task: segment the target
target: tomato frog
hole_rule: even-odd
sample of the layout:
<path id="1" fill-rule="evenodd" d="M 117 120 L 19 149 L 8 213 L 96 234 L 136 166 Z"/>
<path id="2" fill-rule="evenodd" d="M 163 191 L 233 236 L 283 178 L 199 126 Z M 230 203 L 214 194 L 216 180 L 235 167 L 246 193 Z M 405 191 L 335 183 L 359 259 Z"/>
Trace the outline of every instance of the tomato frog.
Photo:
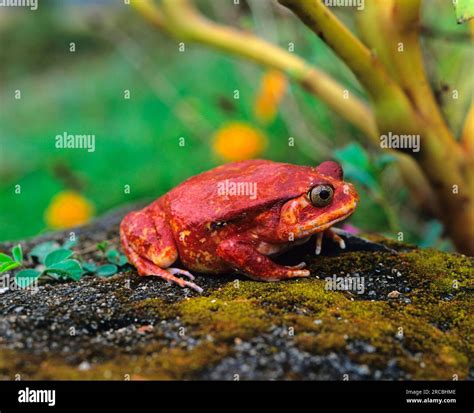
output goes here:
<path id="1" fill-rule="evenodd" d="M 131 212 L 125 216 L 120 225 L 121 244 L 128 258 L 142 276 L 157 276 L 167 281 L 202 292 L 201 288 L 193 282 L 194 276 L 187 270 L 209 274 L 219 274 L 237 271 L 255 280 L 276 281 L 311 275 L 303 263 L 293 266 L 279 265 L 270 258 L 305 242 L 315 235 L 315 253 L 320 253 L 323 233 L 338 243 L 341 248 L 345 248 L 344 242 L 330 227 L 336 223 L 343 220 L 353 213 L 359 199 L 357 192 L 351 184 L 343 181 L 343 170 L 337 162 L 327 161 L 316 167 L 302 166 L 265 160 L 249 160 L 223 165 L 189 178 L 141 210 Z M 177 260 L 182 268 L 171 267 Z"/>

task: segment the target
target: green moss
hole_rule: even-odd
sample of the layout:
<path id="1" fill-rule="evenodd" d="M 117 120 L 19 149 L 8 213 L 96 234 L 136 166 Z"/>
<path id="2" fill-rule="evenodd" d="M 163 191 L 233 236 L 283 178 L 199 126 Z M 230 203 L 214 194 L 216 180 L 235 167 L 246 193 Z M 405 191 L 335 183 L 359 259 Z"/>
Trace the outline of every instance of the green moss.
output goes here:
<path id="1" fill-rule="evenodd" d="M 429 297 L 436 299 L 443 294 L 455 294 L 463 288 L 473 284 L 474 274 L 473 259 L 460 254 L 451 254 L 429 249 L 431 250 L 418 250 L 407 253 L 401 255 L 408 263 L 413 270 L 411 277 L 420 283 L 423 283 L 430 291 Z"/>
<path id="2" fill-rule="evenodd" d="M 149 298 L 136 302 L 132 303 L 130 307 L 141 317 L 154 317 L 160 319 L 167 319 L 172 318 L 176 315 L 175 309 L 175 305 L 168 303 L 161 299 L 157 298 Z"/>
<path id="3" fill-rule="evenodd" d="M 257 306 L 254 300 L 241 298 L 229 301 L 207 297 L 202 297 L 182 302 L 179 308 L 183 323 L 195 328 L 195 332 L 202 336 L 209 334 L 218 339 L 224 341 L 230 340 L 233 341 L 236 337 L 245 339 L 250 338 L 259 332 L 264 331 L 268 321 L 265 313 L 261 308 Z"/>
<path id="4" fill-rule="evenodd" d="M 16 371 L 22 371 L 31 378 L 61 378 L 123 379 L 126 374 L 132 379 L 190 379 L 199 377 L 200 372 L 233 353 L 233 344 L 236 339 L 247 340 L 267 332 L 274 326 L 292 327 L 294 333 L 293 340 L 299 348 L 312 354 L 321 355 L 336 352 L 349 356 L 354 363 L 366 364 L 372 368 L 384 369 L 390 361 L 417 379 L 451 379 L 455 373 L 461 379 L 466 377 L 473 363 L 474 353 L 473 344 L 467 339 L 474 332 L 473 319 L 474 307 L 472 295 L 469 290 L 473 280 L 472 260 L 461 255 L 428 250 L 414 250 L 398 254 L 362 252 L 348 253 L 333 257 L 319 257 L 308 262 L 312 272 L 320 276 L 275 283 L 264 283 L 248 280 L 227 283 L 222 287 L 207 291 L 208 296 L 197 296 L 172 303 L 152 298 L 128 304 L 128 311 L 138 317 L 160 320 L 178 318 L 186 330 L 186 334 L 198 340 L 197 346 L 190 350 L 168 346 L 160 339 L 139 349 L 135 355 L 118 353 L 105 362 L 93 365 L 90 370 L 83 372 L 59 359 L 34 357 L 25 353 L 0 352 L 0 373 L 12 377 Z M 370 273 L 378 264 L 401 271 L 412 289 L 406 295 L 412 302 L 354 300 L 346 293 L 325 291 L 323 278 L 334 274 L 359 272 Z M 373 346 L 373 352 L 352 351 L 350 344 L 360 342 Z M 128 298 L 124 295 L 118 297 L 126 306 Z"/>
<path id="5" fill-rule="evenodd" d="M 4 377 L 14 380 L 19 373 L 22 380 L 67 380 L 166 380 L 192 379 L 198 373 L 229 354 L 228 347 L 205 342 L 190 350 L 186 350 L 179 348 L 164 348 L 153 345 L 148 346 L 135 356 L 128 356 L 120 355 L 104 363 L 93 364 L 89 370 L 82 371 L 58 358 L 50 357 L 44 359 L 29 355 L 21 354 L 7 350 L 0 351 L 0 374 Z"/>

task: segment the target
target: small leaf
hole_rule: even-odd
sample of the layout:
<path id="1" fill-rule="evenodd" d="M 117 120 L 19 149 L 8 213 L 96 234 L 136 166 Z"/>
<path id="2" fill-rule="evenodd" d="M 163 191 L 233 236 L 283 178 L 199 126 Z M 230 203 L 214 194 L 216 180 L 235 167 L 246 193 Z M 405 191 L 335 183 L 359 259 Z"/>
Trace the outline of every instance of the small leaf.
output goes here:
<path id="1" fill-rule="evenodd" d="M 4 272 L 7 267 L 11 265 L 11 264 L 15 262 L 14 261 L 10 261 L 8 262 L 0 263 L 0 273 Z"/>
<path id="2" fill-rule="evenodd" d="M 47 274 L 53 273 L 61 275 L 66 276 L 76 281 L 80 280 L 83 271 L 79 262 L 75 260 L 65 260 L 67 261 L 62 261 L 47 267 L 45 271 Z"/>
<path id="3" fill-rule="evenodd" d="M 346 163 L 365 170 L 370 170 L 370 160 L 368 155 L 364 148 L 360 145 L 356 143 L 351 143 L 342 148 L 334 151 L 334 155 L 337 160 L 343 163 Z"/>
<path id="4" fill-rule="evenodd" d="M 128 263 L 128 262 L 127 258 L 123 255 L 119 253 L 116 249 L 112 249 L 108 251 L 106 255 L 109 262 L 116 265 L 121 266 L 122 266 Z"/>
<path id="5" fill-rule="evenodd" d="M 373 191 L 377 191 L 379 186 L 373 166 L 371 164 L 368 154 L 363 147 L 358 144 L 350 144 L 333 152 L 335 159 L 342 163 L 344 173 L 349 179 L 358 181 L 360 183 L 366 186 Z"/>
<path id="6" fill-rule="evenodd" d="M 32 284 L 35 280 L 39 278 L 41 274 L 41 272 L 35 270 L 29 269 L 25 269 L 27 270 L 22 270 L 18 272 L 15 276 L 15 283 L 21 288 L 25 288 Z"/>
<path id="7" fill-rule="evenodd" d="M 12 255 L 15 261 L 19 263 L 22 263 L 23 259 L 23 255 L 22 248 L 20 244 L 19 244 L 12 248 Z"/>
<path id="8" fill-rule="evenodd" d="M 455 9 L 457 21 L 458 24 L 464 23 L 474 17 L 474 2 L 471 0 L 455 0 L 457 1 L 453 1 L 453 2 Z"/>
<path id="9" fill-rule="evenodd" d="M 118 251 L 114 249 L 112 249 L 108 251 L 106 255 L 109 262 L 113 264 L 117 264 L 119 259 L 119 255 L 120 255 Z"/>
<path id="10" fill-rule="evenodd" d="M 96 246 L 97 249 L 103 252 L 105 252 L 106 249 L 108 245 L 108 242 L 107 241 L 103 241 L 99 243 Z"/>
<path id="11" fill-rule="evenodd" d="M 438 242 L 442 239 L 443 231 L 443 227 L 440 222 L 436 220 L 431 220 L 427 226 L 422 239 L 419 245 L 424 248 L 431 248 L 435 247 Z"/>
<path id="12" fill-rule="evenodd" d="M 375 162 L 376 167 L 380 170 L 383 170 L 386 166 L 396 161 L 396 157 L 390 154 L 383 154 L 376 159 Z"/>
<path id="13" fill-rule="evenodd" d="M 86 272 L 93 273 L 96 271 L 97 267 L 95 263 L 84 262 L 86 263 L 82 263 L 82 267 Z"/>
<path id="14" fill-rule="evenodd" d="M 120 255 L 120 258 L 118 264 L 119 266 L 123 266 L 127 264 L 128 264 L 128 260 L 126 256 L 122 255 Z"/>
<path id="15" fill-rule="evenodd" d="M 42 243 L 35 246 L 32 250 L 29 255 L 35 257 L 42 263 L 44 263 L 44 260 L 47 255 L 54 250 L 58 249 L 59 248 L 59 244 L 53 241 L 48 241 L 43 243 Z"/>
<path id="16" fill-rule="evenodd" d="M 44 277 L 51 277 L 53 279 L 58 280 L 65 279 L 68 278 L 64 276 L 57 273 L 49 272 L 48 273 L 44 272 Z"/>
<path id="17" fill-rule="evenodd" d="M 113 275 L 117 273 L 118 269 L 116 265 L 110 264 L 106 264 L 97 268 L 96 273 L 97 276 L 102 277 L 108 277 Z"/>
<path id="18" fill-rule="evenodd" d="M 46 257 L 44 261 L 44 264 L 48 267 L 65 260 L 71 256 L 73 255 L 73 251 L 65 249 L 57 249 L 57 250 L 50 252 Z"/>
<path id="19" fill-rule="evenodd" d="M 22 265 L 20 263 L 15 261 L 10 261 L 12 262 L 5 263 L 0 266 L 0 273 L 2 273 L 16 268 Z"/>
<path id="20" fill-rule="evenodd" d="M 69 249 L 77 245 L 77 239 L 73 240 L 68 239 L 62 246 L 62 249 Z"/>
<path id="21" fill-rule="evenodd" d="M 14 260 L 11 257 L 6 254 L 2 253 L 0 253 L 0 263 L 12 262 Z"/>

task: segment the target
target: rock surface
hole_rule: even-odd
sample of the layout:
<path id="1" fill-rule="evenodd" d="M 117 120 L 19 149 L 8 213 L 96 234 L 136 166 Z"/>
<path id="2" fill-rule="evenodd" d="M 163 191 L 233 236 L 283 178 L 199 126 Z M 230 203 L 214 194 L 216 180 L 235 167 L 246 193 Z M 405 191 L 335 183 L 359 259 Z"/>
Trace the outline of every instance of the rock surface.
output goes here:
<path id="1" fill-rule="evenodd" d="M 219 276 L 197 275 L 197 283 L 205 289 L 202 296 L 154 278 L 140 278 L 132 267 L 110 278 L 87 275 L 79 281 L 41 283 L 36 291 L 0 288 L 0 378 L 5 379 L 220 379 L 226 380 L 267 379 L 353 380 L 362 379 L 472 379 L 473 347 L 472 259 L 461 255 L 418 249 L 385 240 L 374 243 L 346 236 L 347 250 L 339 251 L 329 240 L 325 240 L 322 256 L 314 257 L 314 245 L 309 243 L 277 259 L 290 265 L 304 260 L 313 274 L 310 278 L 274 283 L 255 282 L 234 274 Z M 122 209 L 74 231 L 80 242 L 74 247 L 76 259 L 100 262 L 105 260 L 95 244 L 105 241 L 119 249 L 118 224 L 126 211 Z M 27 255 L 35 245 L 46 240 L 64 241 L 71 231 L 64 231 L 21 242 Z M 357 291 L 330 291 L 328 279 L 338 282 L 347 276 L 359 282 Z M 13 244 L 2 243 L 0 251 L 7 252 Z"/>

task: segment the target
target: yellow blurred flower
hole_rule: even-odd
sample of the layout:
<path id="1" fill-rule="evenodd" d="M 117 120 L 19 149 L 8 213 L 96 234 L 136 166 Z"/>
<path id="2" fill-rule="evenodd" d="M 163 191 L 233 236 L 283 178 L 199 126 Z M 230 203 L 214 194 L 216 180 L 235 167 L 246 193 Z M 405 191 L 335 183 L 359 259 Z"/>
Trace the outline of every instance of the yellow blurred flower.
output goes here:
<path id="1" fill-rule="evenodd" d="M 214 137 L 213 144 L 214 152 L 227 161 L 237 161 L 249 159 L 257 157 L 263 152 L 266 146 L 267 142 L 266 136 L 261 132 L 249 124 L 241 122 L 232 122 L 219 129 Z"/>
<path id="2" fill-rule="evenodd" d="M 275 119 L 278 109 L 278 107 L 287 89 L 287 80 L 285 76 L 282 72 L 275 70 L 269 70 L 264 75 L 261 82 L 260 89 L 255 102 L 254 109 L 254 113 L 257 119 L 264 123 L 269 123 Z"/>
<path id="3" fill-rule="evenodd" d="M 45 221 L 49 227 L 57 229 L 70 227 L 84 224 L 88 222 L 94 212 L 93 205 L 86 199 L 78 193 L 73 191 L 62 191 L 53 197 L 45 212 Z"/>

